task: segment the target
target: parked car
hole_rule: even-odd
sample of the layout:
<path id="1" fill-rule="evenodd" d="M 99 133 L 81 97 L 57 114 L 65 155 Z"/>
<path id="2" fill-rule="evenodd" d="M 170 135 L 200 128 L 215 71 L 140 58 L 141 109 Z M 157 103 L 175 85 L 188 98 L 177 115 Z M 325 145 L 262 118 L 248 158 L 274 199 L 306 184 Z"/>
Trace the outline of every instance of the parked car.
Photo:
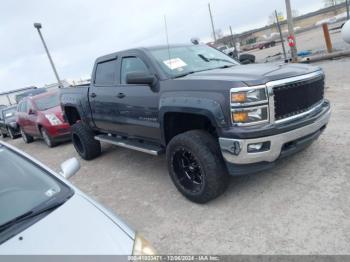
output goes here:
<path id="1" fill-rule="evenodd" d="M 345 42 L 349 44 L 350 44 L 350 21 L 348 21 L 343 25 L 342 30 L 342 37 Z"/>
<path id="2" fill-rule="evenodd" d="M 134 49 L 115 53 L 98 58 L 94 65 L 91 84 L 81 88 L 70 88 L 61 90 L 61 102 L 65 117 L 72 128 L 72 138 L 75 148 L 82 158 L 89 160 L 96 158 L 101 154 L 100 141 L 156 155 L 166 153 L 169 173 L 177 189 L 186 197 L 195 202 L 204 203 L 220 195 L 227 188 L 229 175 L 240 175 L 260 171 L 271 167 L 280 159 L 301 150 L 314 141 L 326 127 L 330 117 L 330 104 L 324 97 L 324 73 L 320 68 L 301 64 L 259 64 L 242 66 L 232 59 L 219 51 L 207 46 L 195 45 L 176 45 Z"/>
<path id="3" fill-rule="evenodd" d="M 13 139 L 17 138 L 20 134 L 18 126 L 16 122 L 16 116 L 17 106 L 8 106 L 10 107 L 5 107 L 0 109 L 0 136 L 4 137 L 8 136 L 12 139 Z"/>
<path id="4" fill-rule="evenodd" d="M 7 212 L 0 212 L 0 255 L 133 255 L 150 255 L 155 253 L 149 243 L 131 229 L 118 217 L 75 187 L 66 180 L 79 170 L 79 162 L 75 159 L 70 159 L 61 165 L 62 171 L 60 176 L 33 158 L 5 143 L 0 142 L 0 210 Z"/>
<path id="5" fill-rule="evenodd" d="M 23 139 L 26 143 L 33 143 L 34 137 L 41 138 L 44 140 L 48 147 L 54 147 L 57 143 L 70 140 L 70 127 L 68 123 L 64 121 L 59 101 L 59 96 L 57 91 L 40 94 L 33 97 L 27 97 L 21 100 L 18 106 L 17 120 Z"/>
<path id="6" fill-rule="evenodd" d="M 33 87 L 33 88 L 22 93 L 16 95 L 15 98 L 17 105 L 23 98 L 27 97 L 30 97 L 41 94 L 47 92 L 47 89 L 45 88 L 39 88 Z"/>

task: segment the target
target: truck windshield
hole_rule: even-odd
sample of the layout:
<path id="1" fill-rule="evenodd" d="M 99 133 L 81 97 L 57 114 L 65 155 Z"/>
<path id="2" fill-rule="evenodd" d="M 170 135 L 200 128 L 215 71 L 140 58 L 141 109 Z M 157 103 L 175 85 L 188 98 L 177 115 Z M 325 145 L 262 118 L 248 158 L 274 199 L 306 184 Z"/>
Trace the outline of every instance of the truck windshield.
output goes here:
<path id="1" fill-rule="evenodd" d="M 39 111 L 43 111 L 59 106 L 59 98 L 58 93 L 54 93 L 43 97 L 34 99 L 34 102 L 36 106 Z"/>
<path id="2" fill-rule="evenodd" d="M 228 56 L 217 50 L 208 46 L 204 45 L 194 45 L 192 46 L 166 47 L 158 49 L 153 49 L 150 51 L 153 56 L 164 71 L 171 77 L 177 77 L 192 73 L 220 68 L 233 66 L 238 65 L 238 62 Z"/>
<path id="3" fill-rule="evenodd" d="M 22 156 L 5 147 L 0 144 L 0 164 L 1 162 L 0 174 L 0 244 L 4 239 L 4 235 L 8 235 L 9 231 L 17 226 L 19 222 L 28 216 L 33 217 L 36 210 L 43 210 L 42 207 L 52 207 L 67 200 L 69 196 L 71 196 L 73 191 L 67 186 L 50 174 Z"/>

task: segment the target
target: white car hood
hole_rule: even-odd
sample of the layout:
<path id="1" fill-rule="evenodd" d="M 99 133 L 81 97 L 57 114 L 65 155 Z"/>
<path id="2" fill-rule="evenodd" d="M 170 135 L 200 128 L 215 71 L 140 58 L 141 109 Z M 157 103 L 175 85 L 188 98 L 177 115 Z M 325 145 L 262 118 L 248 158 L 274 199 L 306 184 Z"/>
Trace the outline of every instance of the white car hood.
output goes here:
<path id="1" fill-rule="evenodd" d="M 0 245 L 0 255 L 131 255 L 133 247 L 134 240 L 111 219 L 85 198 L 76 192 L 66 203 L 39 221 L 9 240 Z"/>

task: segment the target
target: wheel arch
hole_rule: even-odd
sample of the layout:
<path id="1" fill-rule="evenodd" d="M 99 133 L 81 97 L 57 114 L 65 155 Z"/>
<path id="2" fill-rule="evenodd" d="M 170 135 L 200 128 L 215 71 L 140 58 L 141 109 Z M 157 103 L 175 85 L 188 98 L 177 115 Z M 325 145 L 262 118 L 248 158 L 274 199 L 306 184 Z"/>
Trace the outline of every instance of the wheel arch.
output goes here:
<path id="1" fill-rule="evenodd" d="M 67 105 L 63 107 L 64 117 L 65 119 L 71 126 L 82 119 L 81 117 L 82 115 L 78 108 L 75 106 L 71 105 Z"/>

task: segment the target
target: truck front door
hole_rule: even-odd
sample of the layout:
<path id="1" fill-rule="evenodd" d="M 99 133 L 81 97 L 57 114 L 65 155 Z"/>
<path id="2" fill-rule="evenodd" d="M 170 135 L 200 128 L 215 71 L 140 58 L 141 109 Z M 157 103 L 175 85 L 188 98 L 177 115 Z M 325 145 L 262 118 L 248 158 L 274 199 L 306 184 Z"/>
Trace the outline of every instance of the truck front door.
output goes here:
<path id="1" fill-rule="evenodd" d="M 128 74 L 137 72 L 154 73 L 151 66 L 147 64 L 146 59 L 133 53 L 125 53 L 121 60 L 120 77 L 120 84 L 118 87 L 118 96 L 119 100 L 118 103 L 120 115 L 120 121 L 124 132 L 129 134 L 129 136 L 142 137 L 159 142 L 160 138 L 160 126 L 158 116 L 159 90 L 146 84 L 128 84 L 126 80 Z"/>
<path id="2" fill-rule="evenodd" d="M 158 117 L 158 92 L 154 90 L 148 85 L 128 85 L 126 82 L 126 74 L 133 72 L 138 72 L 148 70 L 153 71 L 136 53 L 124 53 L 122 56 L 97 63 L 94 71 L 95 79 L 90 88 L 89 96 L 93 119 L 96 126 L 100 129 L 109 132 L 122 135 L 159 141 L 160 137 L 160 131 Z"/>

